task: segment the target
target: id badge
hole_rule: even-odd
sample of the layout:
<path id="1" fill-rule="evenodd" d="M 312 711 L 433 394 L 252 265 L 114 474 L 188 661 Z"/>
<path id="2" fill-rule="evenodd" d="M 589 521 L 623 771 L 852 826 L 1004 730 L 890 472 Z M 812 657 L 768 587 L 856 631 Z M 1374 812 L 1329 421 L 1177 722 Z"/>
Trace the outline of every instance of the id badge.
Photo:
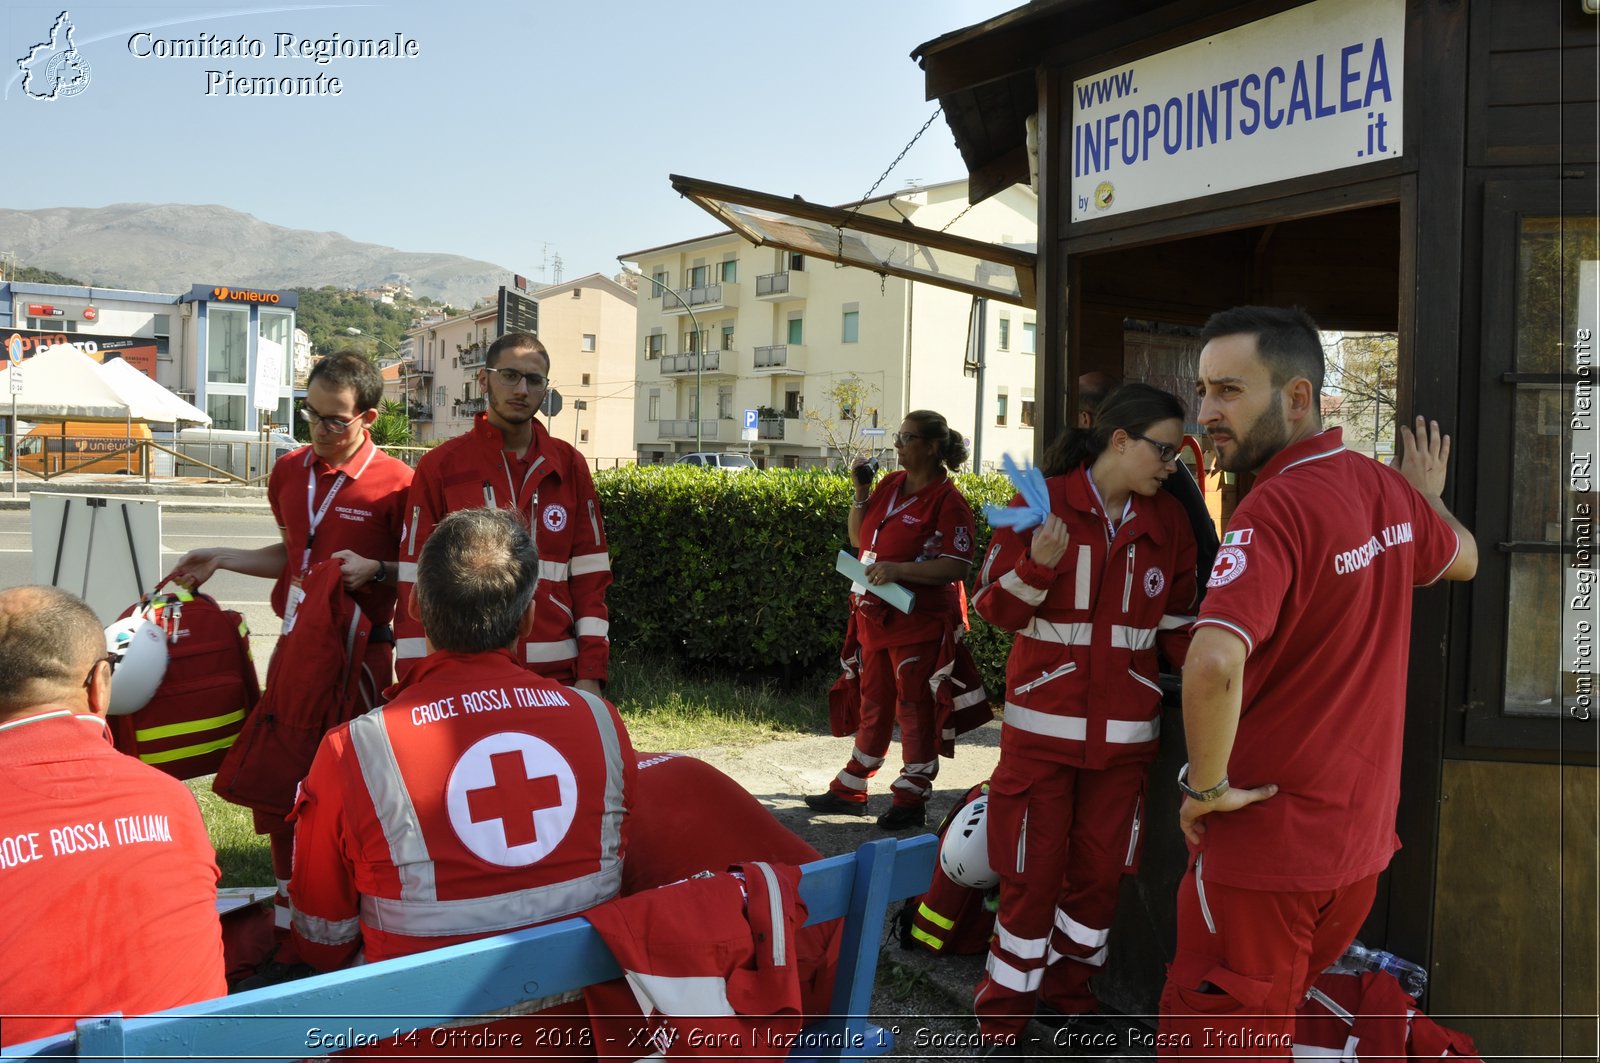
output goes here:
<path id="1" fill-rule="evenodd" d="M 299 606 L 305 596 L 303 589 L 299 581 L 294 581 L 289 586 L 286 600 L 283 620 L 280 635 L 286 635 L 290 633 L 293 627 Z"/>
<path id="2" fill-rule="evenodd" d="M 859 559 L 864 567 L 869 567 L 877 561 L 876 552 L 870 549 L 861 551 Z M 858 582 L 853 582 L 851 586 L 852 593 L 859 595 L 867 595 L 867 588 Z"/>

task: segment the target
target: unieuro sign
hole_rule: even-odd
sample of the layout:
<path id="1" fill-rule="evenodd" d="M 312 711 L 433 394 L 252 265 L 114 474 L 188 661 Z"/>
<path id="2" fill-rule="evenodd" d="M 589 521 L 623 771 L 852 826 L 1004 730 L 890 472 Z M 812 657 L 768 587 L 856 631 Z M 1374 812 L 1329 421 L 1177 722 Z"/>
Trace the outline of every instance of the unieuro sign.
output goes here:
<path id="1" fill-rule="evenodd" d="M 265 292 L 232 288 L 224 286 L 218 286 L 211 289 L 212 299 L 216 301 L 220 301 L 275 304 L 280 302 L 281 296 L 276 292 Z"/>
<path id="2" fill-rule="evenodd" d="M 1405 0 L 1320 0 L 1075 81 L 1070 121 L 1072 222 L 1081 222 L 1125 212 L 1400 157 L 1402 141 Z"/>

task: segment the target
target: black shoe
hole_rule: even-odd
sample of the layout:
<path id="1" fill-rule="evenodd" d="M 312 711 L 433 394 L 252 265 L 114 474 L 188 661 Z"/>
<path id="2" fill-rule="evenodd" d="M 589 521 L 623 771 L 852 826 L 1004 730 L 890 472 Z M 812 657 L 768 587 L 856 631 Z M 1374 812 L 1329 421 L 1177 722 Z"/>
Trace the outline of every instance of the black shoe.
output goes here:
<path id="1" fill-rule="evenodd" d="M 896 805 L 876 820 L 877 826 L 885 830 L 896 831 L 912 827 L 924 826 L 926 822 L 926 805 L 906 806 Z"/>
<path id="2" fill-rule="evenodd" d="M 831 791 L 805 797 L 805 804 L 815 812 L 864 816 L 868 811 L 867 803 L 850 801 L 839 796 Z"/>
<path id="3" fill-rule="evenodd" d="M 278 961 L 272 960 L 258 966 L 255 973 L 239 981 L 234 987 L 234 991 L 241 992 L 261 988 L 307 977 L 317 973 L 316 969 L 305 963 L 286 964 Z"/>

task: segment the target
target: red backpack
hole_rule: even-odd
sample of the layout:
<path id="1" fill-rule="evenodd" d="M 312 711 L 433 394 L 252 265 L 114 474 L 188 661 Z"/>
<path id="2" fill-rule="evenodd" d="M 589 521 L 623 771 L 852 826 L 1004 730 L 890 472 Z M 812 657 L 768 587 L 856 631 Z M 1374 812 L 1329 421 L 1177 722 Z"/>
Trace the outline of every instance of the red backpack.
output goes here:
<path id="1" fill-rule="evenodd" d="M 124 612 L 123 617 L 138 615 L 162 628 L 167 634 L 168 662 L 164 678 L 146 706 L 133 714 L 109 719 L 116 748 L 180 780 L 213 774 L 239 735 L 261 692 L 250 650 L 248 628 L 241 614 L 221 607 L 212 597 L 176 585 L 166 592 L 154 593 Z"/>

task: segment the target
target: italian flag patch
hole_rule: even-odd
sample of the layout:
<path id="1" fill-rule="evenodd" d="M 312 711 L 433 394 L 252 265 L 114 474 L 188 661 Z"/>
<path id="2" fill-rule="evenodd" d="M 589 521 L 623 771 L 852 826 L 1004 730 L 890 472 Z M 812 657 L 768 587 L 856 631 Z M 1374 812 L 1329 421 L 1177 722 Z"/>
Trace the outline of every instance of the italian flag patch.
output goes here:
<path id="1" fill-rule="evenodd" d="M 1251 541 L 1253 529 L 1243 529 L 1227 532 L 1223 537 L 1220 546 L 1241 546 L 1248 545 Z"/>

